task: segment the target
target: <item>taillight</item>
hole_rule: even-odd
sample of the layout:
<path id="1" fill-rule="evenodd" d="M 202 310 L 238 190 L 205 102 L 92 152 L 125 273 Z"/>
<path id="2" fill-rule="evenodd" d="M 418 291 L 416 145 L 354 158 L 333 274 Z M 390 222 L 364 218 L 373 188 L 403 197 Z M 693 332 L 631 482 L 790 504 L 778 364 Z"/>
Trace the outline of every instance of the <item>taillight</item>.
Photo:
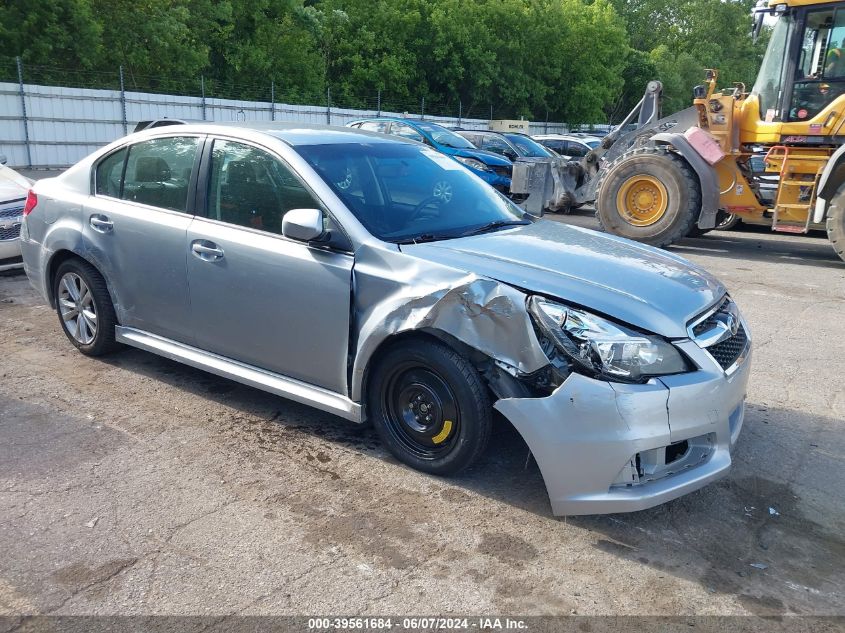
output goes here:
<path id="1" fill-rule="evenodd" d="M 26 216 L 30 214 L 37 205 L 37 197 L 35 193 L 31 190 L 29 190 L 27 196 L 23 210 L 23 215 Z"/>

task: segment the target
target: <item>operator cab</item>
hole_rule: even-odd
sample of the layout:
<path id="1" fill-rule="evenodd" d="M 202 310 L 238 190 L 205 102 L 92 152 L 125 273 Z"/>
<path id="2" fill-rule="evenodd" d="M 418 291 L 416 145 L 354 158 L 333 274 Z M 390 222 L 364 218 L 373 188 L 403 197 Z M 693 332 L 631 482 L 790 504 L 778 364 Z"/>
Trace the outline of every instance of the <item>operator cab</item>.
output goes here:
<path id="1" fill-rule="evenodd" d="M 758 98 L 760 119 L 767 122 L 807 122 L 819 114 L 838 97 L 845 93 L 845 7 L 841 1 L 821 5 L 791 7 L 773 2 L 768 12 L 778 16 L 757 80 L 752 91 Z M 757 12 L 758 25 L 762 23 L 764 12 Z"/>

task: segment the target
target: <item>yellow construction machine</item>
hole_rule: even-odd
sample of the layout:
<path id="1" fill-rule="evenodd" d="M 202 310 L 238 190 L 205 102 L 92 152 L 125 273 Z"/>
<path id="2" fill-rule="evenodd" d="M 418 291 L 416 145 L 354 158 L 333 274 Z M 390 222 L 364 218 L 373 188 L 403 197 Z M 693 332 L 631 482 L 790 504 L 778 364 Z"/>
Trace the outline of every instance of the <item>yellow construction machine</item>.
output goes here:
<path id="1" fill-rule="evenodd" d="M 771 0 L 769 6 L 758 10 L 754 28 L 758 33 L 766 15 L 775 22 L 759 74 L 750 93 L 740 83 L 729 89 L 717 89 L 718 72 L 708 69 L 705 84 L 695 87 L 693 107 L 666 117 L 659 116 L 661 82 L 651 81 L 642 101 L 619 127 L 584 162 L 580 185 L 573 194 L 575 204 L 595 201 L 597 216 L 606 231 L 660 247 L 711 229 L 728 213 L 751 222 L 770 224 L 774 231 L 805 233 L 811 229 L 825 229 L 837 253 L 845 260 L 845 37 L 845 1 Z M 752 168 L 753 157 L 764 155 L 765 174 Z M 761 186 L 762 179 L 768 183 L 768 194 Z"/>

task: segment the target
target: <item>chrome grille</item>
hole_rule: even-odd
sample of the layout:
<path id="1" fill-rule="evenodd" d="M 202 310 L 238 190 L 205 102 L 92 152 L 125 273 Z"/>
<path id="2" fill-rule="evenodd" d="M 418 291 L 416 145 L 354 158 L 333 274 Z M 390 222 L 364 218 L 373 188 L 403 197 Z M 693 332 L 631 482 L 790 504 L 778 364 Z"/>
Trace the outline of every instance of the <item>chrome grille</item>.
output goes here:
<path id="1" fill-rule="evenodd" d="M 722 369 L 728 372 L 742 361 L 750 345 L 750 339 L 737 306 L 730 297 L 726 296 L 724 300 L 717 306 L 699 317 L 692 323 L 688 327 L 689 336 L 717 362 Z"/>
<path id="2" fill-rule="evenodd" d="M 725 370 L 729 369 L 737 360 L 746 348 L 748 340 L 744 327 L 740 325 L 735 335 L 721 342 L 706 348 L 707 352 L 711 354 L 718 364 Z"/>
<path id="3" fill-rule="evenodd" d="M 20 234 L 21 224 L 15 224 L 10 227 L 0 227 L 0 241 L 5 241 L 19 238 Z"/>
<path id="4" fill-rule="evenodd" d="M 0 218 L 12 218 L 17 217 L 22 215 L 23 211 L 23 206 L 18 207 L 14 207 L 0 210 Z"/>

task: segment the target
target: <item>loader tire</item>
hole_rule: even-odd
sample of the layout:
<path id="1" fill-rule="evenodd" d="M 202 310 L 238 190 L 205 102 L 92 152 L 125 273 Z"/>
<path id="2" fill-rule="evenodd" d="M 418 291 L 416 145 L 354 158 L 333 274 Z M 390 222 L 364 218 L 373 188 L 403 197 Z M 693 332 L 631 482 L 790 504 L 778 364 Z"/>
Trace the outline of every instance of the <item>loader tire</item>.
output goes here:
<path id="1" fill-rule="evenodd" d="M 841 259 L 845 260 L 845 182 L 837 190 L 831 199 L 827 215 L 826 226 L 828 238 L 836 253 Z"/>
<path id="2" fill-rule="evenodd" d="M 687 162 L 680 156 L 661 147 L 641 147 L 623 154 L 604 169 L 597 186 L 596 203 L 596 216 L 603 230 L 610 233 L 658 247 L 666 246 L 686 237 L 694 229 L 701 211 L 702 199 L 699 179 Z"/>

